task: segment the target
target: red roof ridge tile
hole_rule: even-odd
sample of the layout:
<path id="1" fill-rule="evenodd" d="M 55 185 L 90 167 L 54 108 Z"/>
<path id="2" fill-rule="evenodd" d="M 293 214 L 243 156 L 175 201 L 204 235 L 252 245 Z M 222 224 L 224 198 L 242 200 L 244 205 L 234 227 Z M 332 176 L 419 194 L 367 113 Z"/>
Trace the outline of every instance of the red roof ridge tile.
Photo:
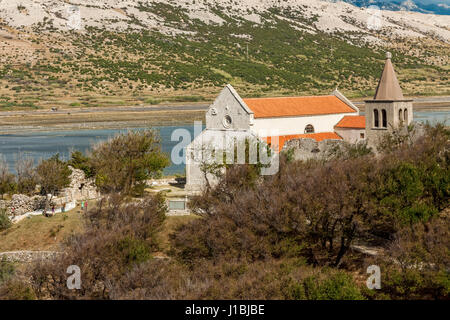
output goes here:
<path id="1" fill-rule="evenodd" d="M 318 95 L 300 96 L 284 96 L 266 97 L 257 97 L 243 98 L 244 102 L 246 100 L 255 100 L 272 99 L 276 99 L 295 98 L 308 98 L 331 97 L 335 97 L 335 95 L 331 95 Z"/>
<path id="2" fill-rule="evenodd" d="M 254 98 L 242 99 L 253 112 L 255 118 L 265 118 L 288 117 L 302 116 L 321 115 L 351 113 L 356 113 L 357 111 L 349 105 L 334 95 L 328 95 L 324 96 L 312 96 L 294 97 Z"/>
<path id="3" fill-rule="evenodd" d="M 365 128 L 365 116 L 359 115 L 347 115 L 342 118 L 335 126 L 335 128 L 356 128 L 361 129 Z"/>

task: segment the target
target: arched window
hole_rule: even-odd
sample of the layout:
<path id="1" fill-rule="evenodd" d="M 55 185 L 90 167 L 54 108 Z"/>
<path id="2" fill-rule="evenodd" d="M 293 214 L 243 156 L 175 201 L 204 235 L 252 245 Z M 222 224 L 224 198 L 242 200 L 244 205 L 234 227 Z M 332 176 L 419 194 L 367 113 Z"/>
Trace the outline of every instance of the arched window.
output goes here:
<path id="1" fill-rule="evenodd" d="M 310 124 L 308 124 L 305 128 L 304 133 L 314 133 L 314 127 Z"/>
<path id="2" fill-rule="evenodd" d="M 387 117 L 386 110 L 383 109 L 382 112 L 382 126 L 383 128 L 387 128 Z"/>
<path id="3" fill-rule="evenodd" d="M 399 121 L 402 122 L 404 120 L 403 115 L 403 111 L 401 108 L 399 111 Z"/>
<path id="4" fill-rule="evenodd" d="M 379 127 L 379 114 L 377 109 L 374 109 L 373 112 L 374 123 L 374 127 Z"/>
<path id="5" fill-rule="evenodd" d="M 406 109 L 405 108 L 403 114 L 404 112 L 404 119 L 405 123 L 408 123 L 408 110 Z"/>

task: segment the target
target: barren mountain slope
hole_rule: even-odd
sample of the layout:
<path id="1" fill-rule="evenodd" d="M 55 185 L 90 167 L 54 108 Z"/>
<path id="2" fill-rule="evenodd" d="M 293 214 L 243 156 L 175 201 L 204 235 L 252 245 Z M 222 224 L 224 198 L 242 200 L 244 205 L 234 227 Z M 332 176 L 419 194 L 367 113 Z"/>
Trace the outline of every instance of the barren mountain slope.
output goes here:
<path id="1" fill-rule="evenodd" d="M 185 100 L 210 99 L 224 83 L 231 83 L 247 95 L 326 93 L 337 86 L 350 96 L 365 96 L 373 93 L 386 49 L 392 51 L 402 85 L 407 94 L 449 94 L 450 16 L 443 16 L 401 11 L 376 11 L 359 8 L 347 3 L 309 0 L 235 0 L 120 1 L 116 0 L 90 1 L 0 0 L 0 108 L 36 107 L 65 96 L 64 102 L 57 103 L 96 105 L 89 96 L 133 96 L 137 100 L 155 103 L 164 97 L 184 92 Z"/>

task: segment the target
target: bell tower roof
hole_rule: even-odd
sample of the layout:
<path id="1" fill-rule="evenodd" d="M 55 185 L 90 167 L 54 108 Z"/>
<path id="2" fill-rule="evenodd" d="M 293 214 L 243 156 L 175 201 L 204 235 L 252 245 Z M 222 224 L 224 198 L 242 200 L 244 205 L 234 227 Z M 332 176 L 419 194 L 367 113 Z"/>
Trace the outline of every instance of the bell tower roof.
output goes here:
<path id="1" fill-rule="evenodd" d="M 384 68 L 375 93 L 374 100 L 386 100 L 390 101 L 403 100 L 405 99 L 402 93 L 402 90 L 398 82 L 391 60 L 392 56 L 390 52 L 386 52 L 386 60 Z"/>

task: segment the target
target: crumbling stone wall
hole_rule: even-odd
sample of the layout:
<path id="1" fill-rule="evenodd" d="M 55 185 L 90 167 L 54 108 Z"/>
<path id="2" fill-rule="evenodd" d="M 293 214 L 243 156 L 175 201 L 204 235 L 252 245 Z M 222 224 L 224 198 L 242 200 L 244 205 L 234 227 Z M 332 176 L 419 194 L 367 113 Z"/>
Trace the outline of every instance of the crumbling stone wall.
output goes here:
<path id="1" fill-rule="evenodd" d="M 73 168 L 74 167 L 68 166 L 72 171 L 70 178 L 71 181 L 69 186 L 61 191 L 56 199 L 54 200 L 57 205 L 60 205 L 65 202 L 77 201 L 91 199 L 95 199 L 101 196 L 95 184 L 94 179 L 90 178 L 86 178 L 85 174 L 82 170 Z"/>
<path id="2" fill-rule="evenodd" d="M 328 157 L 332 151 L 334 149 L 345 142 L 342 140 L 325 140 L 318 142 L 313 139 L 293 139 L 288 141 L 284 144 L 282 152 L 287 152 L 291 150 L 294 160 L 323 159 Z"/>
<path id="3" fill-rule="evenodd" d="M 10 201 L 3 201 L 0 203 L 0 207 L 6 209 L 6 213 L 12 216 L 16 216 L 24 214 L 28 212 L 32 212 L 40 209 L 44 207 L 46 202 L 46 196 L 34 196 L 30 197 L 26 195 L 20 194 L 15 194 Z"/>
<path id="4" fill-rule="evenodd" d="M 72 170 L 70 177 L 71 181 L 69 186 L 61 191 L 58 195 L 53 197 L 49 196 L 36 195 L 31 197 L 21 194 L 15 194 L 10 201 L 0 200 L 0 208 L 6 209 L 6 213 L 10 216 L 19 216 L 28 213 L 44 209 L 46 204 L 50 207 L 54 205 L 58 207 L 70 202 L 97 198 L 101 196 L 96 187 L 93 179 L 87 179 L 83 171 L 72 167 L 68 167 Z"/>

